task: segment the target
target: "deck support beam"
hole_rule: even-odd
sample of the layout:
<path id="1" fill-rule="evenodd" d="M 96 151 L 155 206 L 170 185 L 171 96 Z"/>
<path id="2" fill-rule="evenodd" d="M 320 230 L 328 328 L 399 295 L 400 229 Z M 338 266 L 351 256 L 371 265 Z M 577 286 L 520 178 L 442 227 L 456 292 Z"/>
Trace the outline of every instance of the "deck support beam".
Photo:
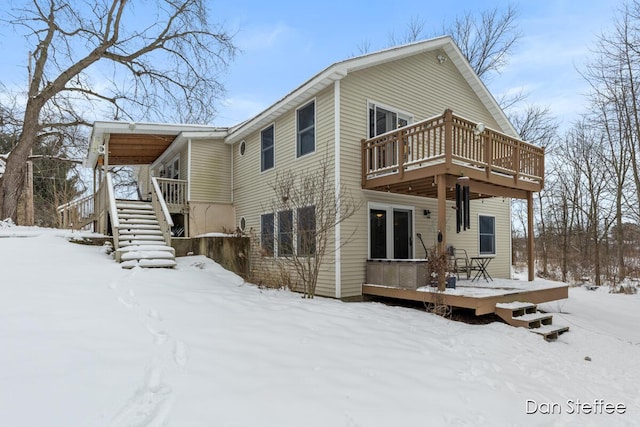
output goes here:
<path id="1" fill-rule="evenodd" d="M 438 205 L 438 236 L 437 255 L 439 260 L 445 255 L 446 249 L 446 184 L 446 175 L 439 175 L 436 177 L 437 183 Z M 439 261 L 438 264 L 440 271 L 437 272 L 438 278 L 438 288 L 443 291 L 445 290 L 445 273 L 444 268 Z"/>
<path id="2" fill-rule="evenodd" d="M 533 218 L 534 214 L 533 209 L 533 192 L 528 192 L 527 195 L 527 244 L 528 266 L 528 280 L 533 282 L 535 274 L 535 269 L 534 240 L 534 225 Z"/>

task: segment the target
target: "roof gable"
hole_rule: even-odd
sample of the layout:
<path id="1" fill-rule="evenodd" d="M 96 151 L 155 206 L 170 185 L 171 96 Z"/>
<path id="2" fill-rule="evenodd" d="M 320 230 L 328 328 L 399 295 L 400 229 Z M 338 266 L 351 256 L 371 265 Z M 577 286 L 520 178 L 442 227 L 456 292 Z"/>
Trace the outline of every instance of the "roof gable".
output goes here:
<path id="1" fill-rule="evenodd" d="M 517 138 L 517 133 L 494 98 L 473 70 L 464 56 L 451 37 L 447 36 L 442 36 L 435 38 L 390 48 L 337 62 L 323 70 L 265 110 L 253 118 L 231 128 L 226 140 L 227 143 L 235 143 L 250 134 L 260 129 L 286 112 L 298 107 L 304 102 L 334 82 L 343 78 L 350 73 L 382 64 L 398 60 L 430 51 L 443 50 L 484 105 L 500 126 L 502 131 Z"/>

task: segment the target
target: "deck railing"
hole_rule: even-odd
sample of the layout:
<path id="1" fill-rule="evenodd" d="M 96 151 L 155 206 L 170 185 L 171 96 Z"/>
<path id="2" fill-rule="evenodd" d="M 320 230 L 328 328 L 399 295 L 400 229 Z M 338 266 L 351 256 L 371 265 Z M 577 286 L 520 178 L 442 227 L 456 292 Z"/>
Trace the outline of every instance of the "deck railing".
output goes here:
<path id="1" fill-rule="evenodd" d="M 79 229 L 86 226 L 95 220 L 95 199 L 93 194 L 80 198 L 59 206 L 57 209 L 59 221 L 59 227 L 64 228 Z"/>
<path id="2" fill-rule="evenodd" d="M 452 114 L 451 110 L 446 110 L 443 115 L 403 127 L 367 140 L 362 140 L 362 184 L 365 185 L 366 180 L 392 173 L 398 174 L 401 180 L 405 171 L 412 169 L 443 163 L 450 167 L 454 164 L 485 170 L 488 179 L 493 172 L 512 177 L 516 181 L 524 179 L 543 185 L 544 171 L 544 149 L 525 142 L 488 128 L 482 129 L 478 124 Z"/>
<path id="3" fill-rule="evenodd" d="M 152 177 L 151 180 L 151 202 L 162 232 L 166 244 L 171 245 L 171 229 L 174 224 L 169 211 L 166 200 L 166 196 L 163 196 L 163 191 L 160 178 Z M 167 181 L 175 181 L 173 180 L 164 180 Z"/>
<path id="4" fill-rule="evenodd" d="M 158 185 L 158 187 L 165 201 L 168 206 L 187 206 L 187 181 L 185 180 L 170 179 L 164 178 L 154 178 Z"/>

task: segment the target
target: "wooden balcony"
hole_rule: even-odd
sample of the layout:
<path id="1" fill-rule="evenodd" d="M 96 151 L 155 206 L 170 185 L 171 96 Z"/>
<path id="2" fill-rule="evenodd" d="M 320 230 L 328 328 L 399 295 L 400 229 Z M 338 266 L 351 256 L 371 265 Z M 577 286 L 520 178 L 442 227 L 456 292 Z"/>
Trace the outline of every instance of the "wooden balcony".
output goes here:
<path id="1" fill-rule="evenodd" d="M 362 140 L 362 188 L 437 198 L 436 176 L 446 176 L 447 186 L 452 187 L 458 177 L 468 177 L 473 198 L 496 196 L 526 198 L 528 193 L 540 191 L 544 184 L 544 149 L 517 139 L 454 115 L 451 110 L 446 110 L 443 115 L 406 126 L 367 140 Z M 447 200 L 454 197 L 454 193 L 447 189 Z"/>

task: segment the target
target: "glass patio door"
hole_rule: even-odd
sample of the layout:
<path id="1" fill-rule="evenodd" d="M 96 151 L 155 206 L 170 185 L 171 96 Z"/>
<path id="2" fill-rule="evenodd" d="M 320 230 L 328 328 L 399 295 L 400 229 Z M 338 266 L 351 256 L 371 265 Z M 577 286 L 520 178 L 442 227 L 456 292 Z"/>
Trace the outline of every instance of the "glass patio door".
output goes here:
<path id="1" fill-rule="evenodd" d="M 370 208 L 369 229 L 370 259 L 408 259 L 412 257 L 413 253 L 412 210 L 389 207 L 385 208 Z"/>

